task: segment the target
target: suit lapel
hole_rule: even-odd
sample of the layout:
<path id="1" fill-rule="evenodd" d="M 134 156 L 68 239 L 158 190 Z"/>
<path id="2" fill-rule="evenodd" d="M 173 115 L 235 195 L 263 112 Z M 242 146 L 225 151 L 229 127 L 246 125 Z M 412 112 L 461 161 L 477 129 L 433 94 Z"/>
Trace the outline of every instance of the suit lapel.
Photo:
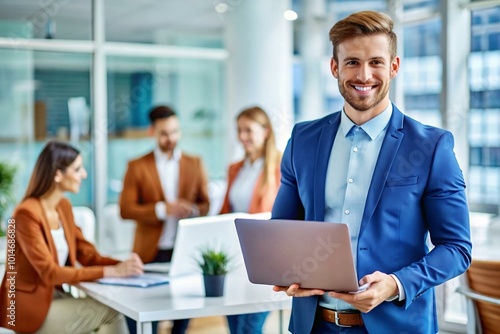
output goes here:
<path id="1" fill-rule="evenodd" d="M 178 191 L 178 198 L 185 198 L 187 197 L 185 193 L 187 189 L 189 177 L 189 172 L 190 172 L 186 165 L 188 163 L 187 162 L 185 158 L 181 153 L 181 157 L 179 161 L 179 170 Z"/>
<path id="2" fill-rule="evenodd" d="M 362 220 L 362 225 L 370 220 L 380 198 L 390 170 L 395 158 L 404 135 L 400 130 L 403 126 L 403 120 L 404 116 L 393 104 L 393 111 L 384 140 L 382 144 L 373 175 L 370 187 L 368 192 Z"/>
<path id="3" fill-rule="evenodd" d="M 164 191 L 162 187 L 158 171 L 156 166 L 156 162 L 154 156 L 154 152 L 152 152 L 147 156 L 145 168 L 146 168 L 146 175 L 150 175 L 152 179 L 152 183 L 155 191 L 158 195 L 156 198 L 160 199 L 162 201 L 166 200 L 164 197 Z"/>
<path id="4" fill-rule="evenodd" d="M 48 220 L 45 212 L 39 199 L 37 199 L 38 205 L 39 205 L 40 215 L 42 219 L 42 226 L 45 237 L 48 243 L 48 246 L 54 260 L 58 263 L 58 257 L 56 248 L 52 235 Z"/>
<path id="5" fill-rule="evenodd" d="M 326 176 L 328 168 L 328 164 L 333 144 L 340 122 L 340 112 L 336 112 L 332 117 L 328 119 L 326 126 L 322 128 L 318 142 L 315 165 L 314 168 L 314 187 L 313 191 L 314 201 L 313 199 L 314 207 L 314 219 L 318 221 L 323 221 L 325 213 L 325 200 Z"/>

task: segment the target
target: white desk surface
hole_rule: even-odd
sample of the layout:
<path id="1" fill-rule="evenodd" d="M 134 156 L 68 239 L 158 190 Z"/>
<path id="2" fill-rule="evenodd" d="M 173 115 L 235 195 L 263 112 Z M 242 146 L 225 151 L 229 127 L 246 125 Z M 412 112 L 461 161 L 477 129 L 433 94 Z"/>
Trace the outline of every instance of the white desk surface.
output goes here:
<path id="1" fill-rule="evenodd" d="M 226 277 L 224 296 L 207 298 L 204 294 L 203 279 L 201 274 L 172 278 L 169 284 L 162 285 L 145 288 L 140 288 L 106 285 L 90 282 L 82 282 L 78 286 L 91 297 L 141 323 L 147 323 L 157 321 L 220 315 L 227 315 L 287 309 L 291 309 L 291 298 L 282 293 L 277 293 L 273 291 L 271 286 L 251 284 L 248 280 L 244 267 L 229 273 Z"/>

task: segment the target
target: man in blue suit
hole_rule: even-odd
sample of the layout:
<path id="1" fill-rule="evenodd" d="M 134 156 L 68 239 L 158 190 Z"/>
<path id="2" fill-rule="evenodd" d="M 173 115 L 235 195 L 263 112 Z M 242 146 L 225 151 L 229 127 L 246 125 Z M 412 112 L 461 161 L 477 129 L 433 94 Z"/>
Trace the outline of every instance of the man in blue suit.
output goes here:
<path id="1" fill-rule="evenodd" d="M 447 131 L 424 125 L 404 115 L 389 100 L 390 80 L 396 76 L 400 66 L 392 20 L 386 14 L 363 10 L 336 23 L 329 33 L 333 48 L 331 71 L 345 100 L 343 110 L 317 120 L 296 124 L 282 159 L 282 182 L 272 213 L 273 218 L 310 220 L 347 223 L 351 236 L 352 248 L 360 284 L 369 284 L 368 290 L 356 294 L 329 292 L 316 289 L 301 289 L 296 283 L 289 287 L 274 287 L 274 291 L 283 291 L 294 297 L 289 329 L 293 333 L 438 333 L 434 287 L 464 272 L 469 266 L 471 259 L 470 229 L 463 176 L 453 152 L 453 135 Z M 428 235 L 433 246 L 429 248 L 427 244 Z"/>

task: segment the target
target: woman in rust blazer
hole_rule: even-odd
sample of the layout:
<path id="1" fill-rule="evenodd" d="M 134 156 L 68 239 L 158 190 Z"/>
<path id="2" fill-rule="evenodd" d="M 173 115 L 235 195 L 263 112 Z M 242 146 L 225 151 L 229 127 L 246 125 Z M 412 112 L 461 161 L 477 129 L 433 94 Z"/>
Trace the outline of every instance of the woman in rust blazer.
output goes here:
<path id="1" fill-rule="evenodd" d="M 76 149 L 66 143 L 55 141 L 49 141 L 38 158 L 24 199 L 16 208 L 12 217 L 8 222 L 8 241 L 6 269 L 0 289 L 0 326 L 22 333 L 78 333 L 90 332 L 123 334 L 128 332 L 123 316 L 115 311 L 90 298 L 73 298 L 71 294 L 64 292 L 62 285 L 94 280 L 106 276 L 128 276 L 142 273 L 142 263 L 136 254 L 126 261 L 122 262 L 100 255 L 92 244 L 85 240 L 80 229 L 75 225 L 70 202 L 63 196 L 66 191 L 75 193 L 79 191 L 81 182 L 87 175 L 82 163 L 82 157 Z"/>
<path id="2" fill-rule="evenodd" d="M 269 117 L 261 107 L 253 107 L 243 110 L 237 117 L 238 138 L 244 148 L 245 159 L 231 165 L 228 172 L 228 185 L 221 213 L 241 212 L 256 213 L 271 211 L 280 183 L 280 169 L 281 153 L 276 149 L 275 137 Z M 231 334 L 251 333 L 256 334 L 262 333 L 262 329 L 266 318 L 269 312 L 261 312 L 257 313 L 234 315 L 227 317 Z"/>

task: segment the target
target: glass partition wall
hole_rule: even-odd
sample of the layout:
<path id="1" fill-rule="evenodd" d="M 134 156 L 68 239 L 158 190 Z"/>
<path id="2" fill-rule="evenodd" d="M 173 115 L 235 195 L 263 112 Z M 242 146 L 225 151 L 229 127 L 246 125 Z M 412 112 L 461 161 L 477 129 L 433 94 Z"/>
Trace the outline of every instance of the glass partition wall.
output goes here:
<path id="1" fill-rule="evenodd" d="M 0 124 L 0 159 L 17 167 L 15 194 L 16 199 L 20 199 L 23 195 L 28 183 L 36 158 L 47 140 L 53 138 L 72 141 L 81 151 L 86 169 L 91 171 L 93 163 L 90 126 L 91 94 L 91 78 L 90 74 L 91 62 L 91 55 L 87 54 L 4 49 L 0 49 L 0 113 L 2 120 Z M 92 205 L 92 172 L 89 177 L 82 185 L 80 193 L 75 195 L 69 194 L 75 205 Z M 74 106 L 74 101 L 79 101 L 78 110 L 71 110 Z"/>
<path id="2" fill-rule="evenodd" d="M 223 63 L 216 60 L 208 60 L 177 58 L 143 57 L 109 56 L 107 61 L 108 103 L 107 109 L 108 129 L 108 176 L 109 182 L 108 202 L 117 202 L 121 188 L 121 184 L 128 160 L 141 156 L 154 148 L 154 140 L 148 136 L 148 128 L 149 124 L 148 113 L 152 105 L 166 104 L 171 106 L 178 114 L 181 125 L 182 137 L 179 143 L 180 148 L 187 153 L 201 156 L 211 180 L 221 179 L 225 177 L 226 164 L 224 150 L 219 148 L 224 147 L 223 108 L 222 101 Z"/>
<path id="3" fill-rule="evenodd" d="M 116 203 L 127 161 L 152 149 L 154 143 L 147 135 L 148 120 L 147 113 L 151 105 L 169 104 L 178 112 L 183 132 L 181 148 L 189 153 L 201 155 L 211 178 L 222 178 L 225 174 L 225 157 L 222 150 L 212 149 L 223 146 L 224 138 L 222 129 L 224 61 L 226 54 L 222 47 L 221 21 L 209 3 L 200 10 L 206 13 L 204 22 L 212 28 L 197 28 L 195 23 L 183 25 L 191 32 L 183 33 L 170 29 L 172 19 L 188 22 L 189 12 L 179 13 L 184 6 L 147 1 L 141 2 L 56 0 L 39 2 L 21 0 L 1 4 L 0 19 L 0 105 L 0 156 L 2 161 L 8 161 L 17 166 L 15 197 L 19 201 L 25 189 L 36 158 L 47 140 L 54 138 L 70 141 L 82 151 L 88 176 L 79 194 L 70 196 L 74 204 L 92 207 L 98 216 L 100 207 L 108 203 Z"/>

